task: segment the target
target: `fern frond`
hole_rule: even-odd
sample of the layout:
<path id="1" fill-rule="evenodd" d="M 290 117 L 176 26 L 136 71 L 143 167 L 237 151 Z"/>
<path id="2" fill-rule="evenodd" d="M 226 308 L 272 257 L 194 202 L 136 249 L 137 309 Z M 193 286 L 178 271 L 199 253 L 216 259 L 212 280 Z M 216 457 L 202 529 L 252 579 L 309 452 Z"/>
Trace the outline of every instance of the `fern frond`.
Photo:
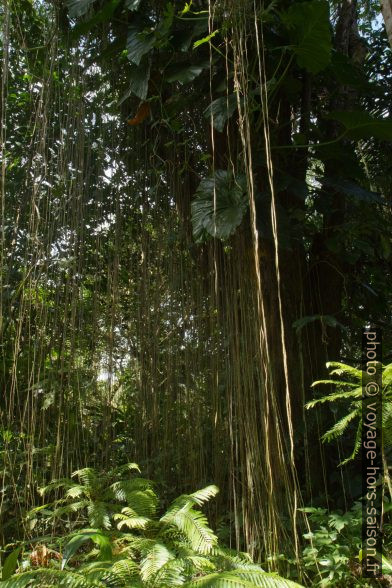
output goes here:
<path id="1" fill-rule="evenodd" d="M 335 423 L 333 427 L 323 434 L 322 438 L 323 442 L 329 442 L 341 436 L 344 432 L 352 420 L 356 418 L 361 416 L 361 410 L 360 406 L 345 416 Z"/>
<path id="2" fill-rule="evenodd" d="M 257 587 L 266 588 L 300 588 L 300 585 L 280 577 L 275 574 L 261 571 L 257 572 L 241 572 L 237 570 L 230 572 L 216 573 L 196 579 L 184 585 L 189 588 L 253 588 Z"/>
<path id="3" fill-rule="evenodd" d="M 86 495 L 86 490 L 84 486 L 82 485 L 75 484 L 68 489 L 65 495 L 68 498 L 78 498 L 84 495 Z"/>
<path id="4" fill-rule="evenodd" d="M 145 517 L 154 517 L 156 513 L 157 506 L 158 500 L 156 494 L 151 490 L 147 490 L 145 491 L 136 491 L 130 492 L 127 496 L 127 505 L 140 516 Z"/>
<path id="5" fill-rule="evenodd" d="M 110 471 L 114 475 L 121 475 L 129 471 L 136 471 L 140 473 L 140 469 L 137 463 L 130 462 L 119 466 Z"/>
<path id="6" fill-rule="evenodd" d="M 392 385 L 392 363 L 387 365 L 386 365 L 383 370 L 382 375 L 383 385 L 386 387 Z"/>
<path id="7" fill-rule="evenodd" d="M 383 441 L 385 446 L 388 447 L 392 445 L 392 401 L 388 400 L 388 401 L 384 402 L 382 408 L 382 419 Z"/>
<path id="8" fill-rule="evenodd" d="M 347 464 L 348 462 L 353 460 L 357 455 L 361 446 L 362 430 L 362 422 L 360 419 L 358 426 L 356 434 L 355 442 L 353 451 L 351 455 L 340 463 L 339 466 L 342 466 Z"/>
<path id="9" fill-rule="evenodd" d="M 174 559 L 174 555 L 164 544 L 160 543 L 154 543 L 140 563 L 140 574 L 143 581 L 147 582 L 151 580 L 160 569 L 170 560 Z"/>
<path id="10" fill-rule="evenodd" d="M 112 572 L 126 585 L 132 581 L 139 578 L 139 567 L 137 563 L 130 559 L 126 559 L 115 562 L 112 567 Z"/>
<path id="11" fill-rule="evenodd" d="M 172 503 L 168 509 L 168 513 L 172 513 L 179 510 L 188 505 L 193 505 L 202 506 L 206 502 L 217 495 L 219 491 L 218 487 L 214 485 L 210 485 L 206 487 L 195 492 L 191 494 L 184 494 L 175 499 Z"/>
<path id="12" fill-rule="evenodd" d="M 185 567 L 184 563 L 180 560 L 170 560 L 159 569 L 154 578 L 154 585 L 158 587 L 159 586 L 165 587 L 168 586 L 172 587 L 177 586 L 181 586 L 185 583 L 184 571 Z"/>
<path id="13" fill-rule="evenodd" d="M 247 581 L 251 582 L 252 586 L 256 587 L 267 588 L 301 588 L 301 586 L 295 582 L 285 579 L 274 573 L 262 571 L 261 569 L 257 570 L 243 570 L 239 569 L 232 572 L 231 575 L 246 579 Z"/>
<path id="14" fill-rule="evenodd" d="M 87 500 L 81 500 L 83 501 L 76 502 L 62 506 L 59 507 L 54 510 L 52 516 L 54 518 L 58 518 L 64 515 L 77 512 L 82 510 L 87 507 L 91 503 Z"/>
<path id="15" fill-rule="evenodd" d="M 136 478 L 129 480 L 123 480 L 117 481 L 111 484 L 109 488 L 109 492 L 119 501 L 126 501 L 129 494 L 135 491 L 143 491 L 152 490 L 152 485 L 150 481 L 146 479 L 142 478 Z"/>
<path id="16" fill-rule="evenodd" d="M 83 484 L 86 488 L 86 492 L 87 491 L 91 492 L 97 485 L 98 479 L 97 471 L 93 468 L 83 468 L 76 471 L 72 473 L 72 477 L 77 477 Z"/>
<path id="17" fill-rule="evenodd" d="M 117 524 L 117 528 L 120 530 L 126 527 L 130 529 L 145 529 L 152 520 L 146 517 L 139 517 L 136 513 L 132 514 L 124 514 L 124 510 L 131 511 L 131 509 L 123 509 L 122 513 L 118 513 L 114 515 L 113 519 L 121 521 Z"/>
<path id="18" fill-rule="evenodd" d="M 216 571 L 216 566 L 213 561 L 212 562 L 210 558 L 195 555 L 191 555 L 184 558 L 185 564 L 190 564 L 196 571 L 206 573 Z"/>
<path id="19" fill-rule="evenodd" d="M 337 400 L 345 400 L 353 398 L 361 398 L 362 394 L 362 388 L 358 387 L 353 390 L 341 392 L 333 393 L 318 399 L 315 399 L 307 403 L 305 406 L 306 409 L 312 408 L 318 404 L 329 402 L 333 402 Z"/>
<path id="20" fill-rule="evenodd" d="M 172 525 L 180 531 L 189 542 L 192 548 L 197 552 L 203 554 L 209 553 L 214 545 L 217 543 L 217 537 L 209 527 L 208 522 L 204 514 L 193 509 L 191 504 L 187 504 L 179 510 L 176 509 L 170 510 L 160 519 L 160 521 Z"/>
<path id="21" fill-rule="evenodd" d="M 363 374 L 362 370 L 353 367 L 349 365 L 338 362 L 327 362 L 326 366 L 329 370 L 332 368 L 330 372 L 331 375 L 340 375 L 338 376 L 346 375 L 359 384 L 362 380 L 362 374 Z"/>
<path id="22" fill-rule="evenodd" d="M 328 385 L 338 387 L 357 387 L 357 383 L 341 381 L 337 380 L 327 380 L 323 379 L 325 380 L 318 380 L 312 383 L 310 387 L 314 387 L 320 385 Z"/>
<path id="23" fill-rule="evenodd" d="M 210 485 L 195 492 L 188 495 L 189 499 L 199 506 L 203 505 L 206 502 L 210 500 L 216 496 L 219 492 L 219 488 L 215 485 Z"/>
<path id="24" fill-rule="evenodd" d="M 105 584 L 99 581 L 85 577 L 81 574 L 72 571 L 64 571 L 46 568 L 36 570 L 22 573 L 12 577 L 8 580 L 1 583 L 1 588 L 24 588 L 28 586 L 53 587 L 82 588 L 105 588 Z"/>
<path id="25" fill-rule="evenodd" d="M 72 486 L 73 484 L 72 480 L 71 480 L 67 478 L 63 478 L 63 479 L 54 480 L 45 486 L 38 489 L 39 495 L 43 496 L 47 493 L 60 488 L 66 488 Z"/>
<path id="26" fill-rule="evenodd" d="M 109 513 L 109 506 L 105 503 L 96 501 L 98 502 L 90 502 L 87 508 L 87 512 L 89 523 L 92 527 L 97 528 L 111 529 L 111 523 Z"/>

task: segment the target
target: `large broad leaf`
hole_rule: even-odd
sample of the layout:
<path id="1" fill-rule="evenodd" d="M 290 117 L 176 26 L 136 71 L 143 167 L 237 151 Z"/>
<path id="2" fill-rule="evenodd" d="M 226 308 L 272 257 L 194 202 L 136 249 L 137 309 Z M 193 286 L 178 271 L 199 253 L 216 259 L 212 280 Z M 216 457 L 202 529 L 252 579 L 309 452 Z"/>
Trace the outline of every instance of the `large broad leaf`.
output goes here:
<path id="1" fill-rule="evenodd" d="M 2 573 L 1 577 L 2 581 L 6 580 L 12 576 L 16 570 L 18 558 L 21 548 L 22 547 L 18 547 L 9 554 L 4 563 L 2 567 Z"/>
<path id="2" fill-rule="evenodd" d="M 214 176 L 205 179 L 201 181 L 196 193 L 196 197 L 192 203 L 192 214 L 193 234 L 196 242 L 203 242 L 209 235 L 224 240 L 232 235 L 241 222 L 246 212 L 248 205 L 248 200 L 246 190 L 246 181 L 244 176 L 240 176 L 235 178 L 228 172 L 224 170 L 217 170 Z"/>
<path id="3" fill-rule="evenodd" d="M 282 16 L 282 20 L 290 32 L 291 38 L 298 65 L 315 74 L 327 67 L 330 62 L 332 46 L 329 19 L 329 10 L 328 3 L 324 0 L 313 0 L 308 2 L 294 3 L 290 7 Z"/>
<path id="4" fill-rule="evenodd" d="M 230 94 L 230 95 L 221 97 L 213 101 L 206 109 L 204 113 L 205 118 L 212 119 L 213 126 L 220 132 L 222 132 L 227 121 L 231 117 L 235 111 L 237 107 L 237 98 L 235 94 Z"/>
<path id="5" fill-rule="evenodd" d="M 119 101 L 119 105 L 123 102 L 132 94 L 144 101 L 146 99 L 148 92 L 148 87 L 150 76 L 150 65 L 147 60 L 143 60 L 143 62 L 138 66 L 134 64 L 131 64 L 129 75 L 129 86 L 127 91 L 122 97 Z"/>
<path id="6" fill-rule="evenodd" d="M 127 44 L 127 53 L 129 60 L 139 66 L 142 58 L 145 55 L 153 48 L 155 41 L 155 36 L 154 32 L 140 31 L 136 26 L 132 26 L 128 29 Z"/>
<path id="7" fill-rule="evenodd" d="M 303 327 L 313 322 L 320 321 L 322 325 L 326 325 L 334 328 L 339 327 L 345 330 L 345 327 L 334 317 L 330 315 L 322 315 L 319 314 L 315 315 L 302 317 L 293 322 L 292 326 L 296 329 L 297 333 L 299 333 Z"/>
<path id="8" fill-rule="evenodd" d="M 120 1 L 121 0 L 107 0 L 104 5 L 102 9 L 94 13 L 91 19 L 86 22 L 82 22 L 78 24 L 75 28 L 73 32 L 73 36 L 85 34 L 91 30 L 95 26 L 101 23 L 107 22 L 110 20 Z"/>
<path id="9" fill-rule="evenodd" d="M 375 138 L 388 141 L 392 141 L 392 118 L 373 117 L 367 111 L 333 111 L 326 117 L 338 121 L 345 126 L 348 136 L 358 139 Z"/>
<path id="10" fill-rule="evenodd" d="M 339 83 L 343 85 L 361 89 L 362 91 L 367 89 L 369 90 L 372 88 L 372 84 L 367 79 L 362 67 L 360 67 L 347 56 L 333 49 L 331 56 L 331 60 L 330 73 L 337 79 Z"/>
<path id="11" fill-rule="evenodd" d="M 109 537 L 98 530 L 89 529 L 75 535 L 68 543 L 65 547 L 63 554 L 61 569 L 63 569 L 69 560 L 84 543 L 91 540 L 99 546 L 100 550 L 100 559 L 105 560 L 110 560 L 112 557 L 112 549 Z"/>
<path id="12" fill-rule="evenodd" d="M 167 68 L 165 72 L 165 78 L 167 82 L 173 82 L 177 81 L 181 83 L 188 83 L 192 81 L 201 74 L 201 72 L 210 65 L 207 63 L 200 63 L 202 64 L 190 65 L 172 65 Z"/>
<path id="13" fill-rule="evenodd" d="M 90 7 L 94 2 L 96 0 L 67 0 L 66 4 L 67 4 L 69 15 L 72 18 L 77 18 L 82 16 L 86 14 Z"/>
<path id="14" fill-rule="evenodd" d="M 324 177 L 319 180 L 326 186 L 332 187 L 337 191 L 364 202 L 374 202 L 381 203 L 384 201 L 378 193 L 368 191 L 357 184 L 355 182 L 345 178 Z"/>

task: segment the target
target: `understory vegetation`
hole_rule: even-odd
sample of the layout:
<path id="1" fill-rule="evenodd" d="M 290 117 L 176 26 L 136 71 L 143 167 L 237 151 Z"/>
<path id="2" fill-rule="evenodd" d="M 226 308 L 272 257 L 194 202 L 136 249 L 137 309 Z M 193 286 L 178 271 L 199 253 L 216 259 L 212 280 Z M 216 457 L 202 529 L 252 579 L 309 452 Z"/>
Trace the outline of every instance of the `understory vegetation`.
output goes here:
<path id="1" fill-rule="evenodd" d="M 1 0 L 0 13 L 0 588 L 55 587 L 170 588 L 176 586 L 230 588 L 310 586 L 344 588 L 392 586 L 392 483 L 390 475 L 392 444 L 391 263 L 392 259 L 392 11 L 389 0 L 247 0 Z M 379 451 L 374 485 L 380 499 L 373 517 L 382 545 L 372 556 L 381 573 L 369 578 L 363 539 L 365 490 L 361 459 L 366 411 L 375 406 L 372 396 L 365 400 L 364 333 L 372 333 L 374 368 L 380 378 Z"/>

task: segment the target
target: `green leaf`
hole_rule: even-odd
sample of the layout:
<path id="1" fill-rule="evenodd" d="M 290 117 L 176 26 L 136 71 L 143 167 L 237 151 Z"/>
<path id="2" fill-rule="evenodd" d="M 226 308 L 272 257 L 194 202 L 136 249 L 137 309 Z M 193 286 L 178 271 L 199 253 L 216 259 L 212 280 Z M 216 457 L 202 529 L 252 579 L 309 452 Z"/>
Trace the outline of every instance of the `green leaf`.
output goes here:
<path id="1" fill-rule="evenodd" d="M 77 18 L 82 16 L 86 14 L 90 7 L 94 2 L 96 0 L 67 0 L 66 3 L 68 10 L 70 18 Z"/>
<path id="2" fill-rule="evenodd" d="M 374 117 L 367 112 L 357 110 L 359 111 L 332 111 L 325 118 L 336 120 L 344 126 L 348 135 L 352 138 L 358 139 L 375 138 L 388 141 L 392 141 L 392 117 Z"/>
<path id="3" fill-rule="evenodd" d="M 215 129 L 222 133 L 227 120 L 232 116 L 235 111 L 237 107 L 237 98 L 235 94 L 230 94 L 230 95 L 221 97 L 213 101 L 206 109 L 204 113 L 204 117 L 210 120 L 212 119 L 213 125 Z"/>
<path id="4" fill-rule="evenodd" d="M 129 75 L 129 86 L 127 91 L 122 97 L 119 102 L 120 105 L 123 102 L 132 94 L 144 101 L 146 99 L 148 92 L 148 87 L 150 76 L 150 65 L 148 61 L 143 61 L 139 66 L 131 64 Z"/>
<path id="5" fill-rule="evenodd" d="M 198 65 L 173 65 L 168 67 L 165 72 L 165 77 L 166 81 L 170 83 L 177 81 L 181 83 L 188 83 L 192 81 L 201 74 L 201 73 L 209 64 L 200 64 Z"/>
<path id="6" fill-rule="evenodd" d="M 375 202 L 382 203 L 383 201 L 379 194 L 367 190 L 363 188 L 354 182 L 345 178 L 324 177 L 321 181 L 326 186 L 331 187 L 340 192 L 364 202 Z"/>
<path id="7" fill-rule="evenodd" d="M 2 567 L 2 581 L 6 580 L 11 577 L 14 573 L 16 569 L 17 565 L 18 557 L 22 547 L 18 547 L 10 553 L 7 557 Z"/>
<path id="8" fill-rule="evenodd" d="M 127 44 L 127 55 L 129 60 L 139 66 L 142 58 L 145 55 L 153 48 L 155 41 L 155 36 L 154 32 L 140 31 L 136 26 L 132 26 L 128 29 Z"/>
<path id="9" fill-rule="evenodd" d="M 179 16 L 183 16 L 188 12 L 190 11 L 192 3 L 192 0 L 189 1 L 191 2 L 186 2 L 184 7 L 179 14 Z"/>
<path id="10" fill-rule="evenodd" d="M 184 585 L 190 588 L 196 588 L 200 587 L 207 588 L 253 588 L 257 587 L 266 588 L 299 588 L 300 584 L 284 579 L 273 573 L 268 573 L 261 570 L 248 572 L 245 570 L 234 570 L 223 572 L 210 574 L 206 576 L 198 578 Z"/>
<path id="11" fill-rule="evenodd" d="M 198 553 L 205 554 L 210 552 L 217 542 L 217 537 L 208 526 L 208 521 L 203 513 L 192 508 L 192 503 L 186 503 L 181 509 L 173 508 L 168 510 L 160 520 L 162 522 L 175 527 L 181 532 L 192 548 Z"/>
<path id="12" fill-rule="evenodd" d="M 112 559 L 112 549 L 109 537 L 96 530 L 86 530 L 72 537 L 72 538 L 65 547 L 63 554 L 63 558 L 61 566 L 62 570 L 70 559 L 82 545 L 89 540 L 91 540 L 99 546 L 100 550 L 100 558 L 103 560 L 108 560 Z"/>
<path id="13" fill-rule="evenodd" d="M 102 9 L 96 12 L 91 19 L 86 22 L 83 22 L 77 25 L 73 31 L 73 36 L 77 36 L 85 34 L 89 31 L 95 26 L 103 22 L 108 22 L 119 4 L 120 0 L 108 0 L 104 5 Z"/>
<path id="14" fill-rule="evenodd" d="M 132 11 L 136 11 L 138 9 L 141 2 L 141 0 L 126 0 L 126 8 L 127 8 Z"/>
<path id="15" fill-rule="evenodd" d="M 292 326 L 296 329 L 298 334 L 302 328 L 311 323 L 319 320 L 323 324 L 334 328 L 339 327 L 345 330 L 345 327 L 334 317 L 330 315 L 314 315 L 302 317 L 294 322 Z"/>
<path id="16" fill-rule="evenodd" d="M 235 229 L 239 226 L 247 210 L 248 204 L 248 200 L 246 190 L 246 181 L 244 176 L 240 176 L 235 178 L 228 172 L 224 170 L 217 170 L 214 176 L 205 179 L 201 181 L 196 193 L 196 196 L 192 203 L 192 214 L 193 234 L 196 242 L 202 242 L 209 236 L 215 237 L 224 240 L 234 233 Z"/>
<path id="17" fill-rule="evenodd" d="M 198 40 L 194 42 L 193 47 L 193 49 L 197 48 L 197 47 L 210 41 L 219 31 L 220 30 L 216 30 L 211 33 L 203 38 Z"/>
<path id="18" fill-rule="evenodd" d="M 308 2 L 293 3 L 290 7 L 282 16 L 282 21 L 289 30 L 294 51 L 298 65 L 312 73 L 316 74 L 324 69 L 330 64 L 332 45 L 329 20 L 329 9 L 328 2 L 321 0 L 312 0 Z"/>
<path id="19" fill-rule="evenodd" d="M 143 581 L 148 582 L 157 573 L 160 568 L 166 564 L 169 560 L 174 559 L 174 554 L 170 551 L 169 551 L 165 545 L 160 543 L 156 543 L 148 552 L 141 562 L 140 567 L 140 573 Z"/>

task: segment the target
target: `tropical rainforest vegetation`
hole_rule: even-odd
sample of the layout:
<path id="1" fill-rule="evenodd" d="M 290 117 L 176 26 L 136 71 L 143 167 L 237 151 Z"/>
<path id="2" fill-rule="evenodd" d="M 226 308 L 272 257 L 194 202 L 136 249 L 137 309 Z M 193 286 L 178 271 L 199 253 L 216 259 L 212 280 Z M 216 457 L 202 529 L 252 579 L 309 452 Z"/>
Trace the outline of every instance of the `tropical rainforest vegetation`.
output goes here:
<path id="1" fill-rule="evenodd" d="M 392 244 L 392 5 L 385 0 L 293 0 L 2 0 L 0 7 L 1 94 L 0 319 L 0 526 L 1 586 L 193 587 L 392 586 L 392 487 L 388 469 L 392 441 L 391 278 Z M 362 483 L 359 450 L 361 430 L 361 332 L 368 325 L 383 332 L 383 474 L 377 481 L 383 495 L 383 569 L 379 579 L 364 578 L 361 565 Z"/>

